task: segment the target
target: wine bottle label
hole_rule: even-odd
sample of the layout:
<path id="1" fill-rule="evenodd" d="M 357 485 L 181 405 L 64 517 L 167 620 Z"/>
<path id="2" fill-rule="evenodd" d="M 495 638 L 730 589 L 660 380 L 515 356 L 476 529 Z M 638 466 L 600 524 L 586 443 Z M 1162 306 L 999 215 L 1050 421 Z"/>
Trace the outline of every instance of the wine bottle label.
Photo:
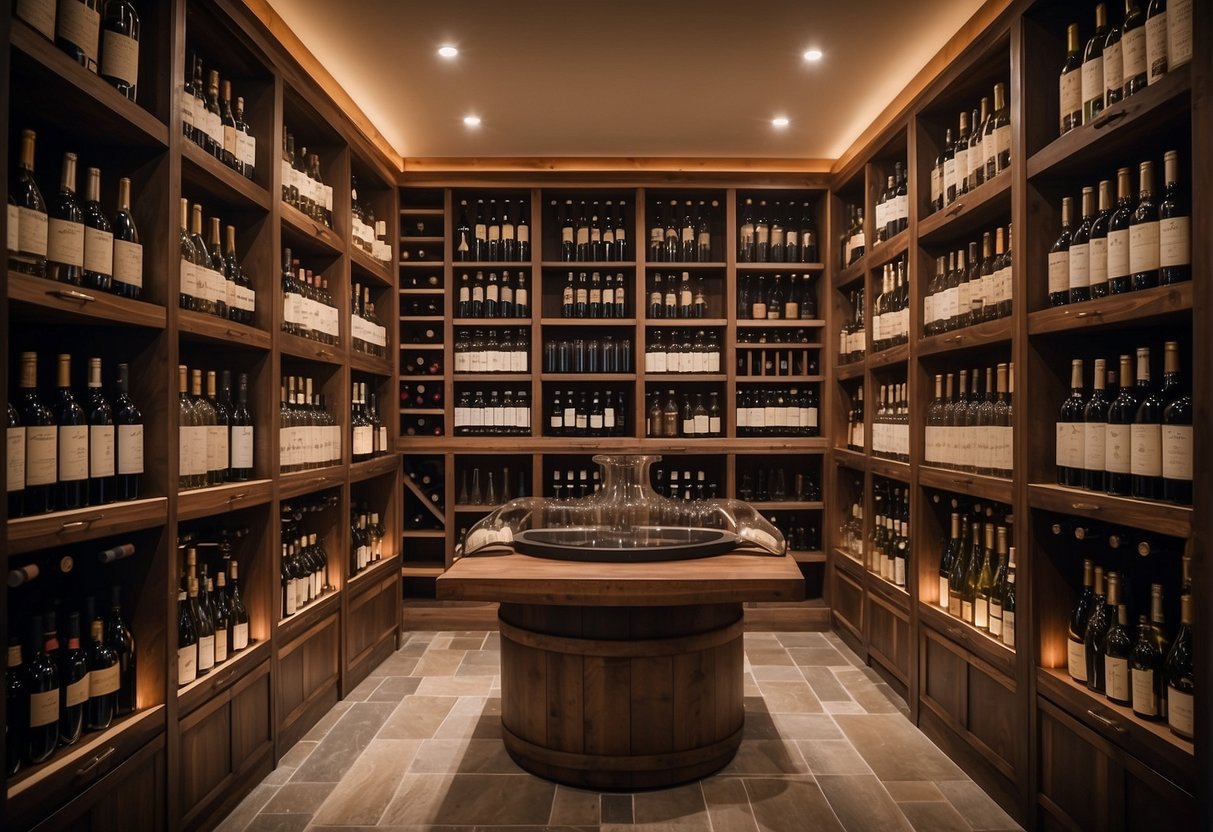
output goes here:
<path id="1" fill-rule="evenodd" d="M 1158 477 L 1162 476 L 1162 445 L 1161 426 L 1157 424 L 1133 424 L 1131 430 L 1131 458 L 1130 471 L 1133 476 Z"/>
<path id="2" fill-rule="evenodd" d="M 1087 288 L 1090 284 L 1090 251 L 1089 244 L 1077 244 L 1071 246 L 1069 252 L 1068 275 L 1068 288 Z"/>
<path id="3" fill-rule="evenodd" d="M 49 40 L 54 40 L 55 16 L 55 0 L 17 0 L 15 14 Z"/>
<path id="4" fill-rule="evenodd" d="M 86 271 L 108 275 L 112 274 L 114 259 L 114 238 L 112 233 L 85 226 L 84 233 L 84 267 Z"/>
<path id="5" fill-rule="evenodd" d="M 58 428 L 58 475 L 60 481 L 71 481 L 88 479 L 89 452 L 88 447 L 89 428 L 84 425 L 65 425 Z"/>
<path id="6" fill-rule="evenodd" d="M 8 492 L 20 491 L 24 489 L 26 482 L 26 429 L 22 427 L 9 427 L 7 431 L 6 472 L 6 488 Z"/>
<path id="7" fill-rule="evenodd" d="M 1082 105 L 1081 72 L 1070 71 L 1062 74 L 1059 79 L 1060 129 L 1065 130 L 1065 122 L 1075 113 L 1081 113 Z"/>
<path id="8" fill-rule="evenodd" d="M 1049 295 L 1068 292 L 1070 284 L 1070 257 L 1067 251 L 1053 252 L 1048 255 L 1048 263 L 1047 280 Z"/>
<path id="9" fill-rule="evenodd" d="M 238 160 L 248 168 L 254 168 L 256 161 L 256 141 L 254 137 L 242 130 L 238 130 L 235 137 L 235 151 Z"/>
<path id="10" fill-rule="evenodd" d="M 211 669 L 215 663 L 215 637 L 213 634 L 200 636 L 198 643 L 198 668 L 199 672 Z"/>
<path id="11" fill-rule="evenodd" d="M 1084 468 L 1085 441 L 1084 423 L 1073 423 L 1057 422 L 1056 427 L 1056 463 L 1057 467 L 1078 468 Z"/>
<path id="12" fill-rule="evenodd" d="M 137 85 L 139 41 L 121 33 L 106 29 L 102 36 L 101 74 L 108 78 L 115 78 L 131 86 Z"/>
<path id="13" fill-rule="evenodd" d="M 1191 60 L 1193 48 L 1192 33 L 1192 0 L 1170 0 L 1167 11 L 1167 51 L 1169 68 L 1174 69 Z"/>
<path id="14" fill-rule="evenodd" d="M 121 240 L 113 239 L 112 243 L 113 247 L 112 256 L 113 279 L 117 282 L 138 287 L 143 287 L 143 250 L 142 245 Z"/>
<path id="15" fill-rule="evenodd" d="M 962 613 L 962 603 L 959 595 L 954 594 L 949 591 L 947 598 L 947 606 L 949 615 L 959 618 Z"/>
<path id="16" fill-rule="evenodd" d="M 1162 456 L 1162 475 L 1164 479 L 1187 481 L 1193 480 L 1193 428 L 1189 425 L 1162 425 L 1161 430 Z"/>
<path id="17" fill-rule="evenodd" d="M 100 26 L 100 14 L 97 8 L 90 8 L 84 3 L 73 0 L 59 0 L 58 7 L 57 36 L 75 45 L 86 56 L 88 69 L 95 72 L 99 42 Z"/>
<path id="18" fill-rule="evenodd" d="M 1110 231 L 1108 235 L 1107 264 L 1108 279 L 1112 279 L 1128 275 L 1130 268 L 1130 234 L 1129 229 L 1117 231 Z"/>
<path id="19" fill-rule="evenodd" d="M 142 474 L 144 467 L 144 452 L 143 448 L 144 426 L 140 425 L 120 425 L 116 427 L 116 435 L 117 457 L 116 468 L 119 475 Z"/>
<path id="20" fill-rule="evenodd" d="M 178 685 L 188 684 L 196 680 L 198 668 L 198 646 L 196 643 L 178 648 Z"/>
<path id="21" fill-rule="evenodd" d="M 1148 18 L 1145 24 L 1146 34 L 1146 64 L 1148 83 L 1153 84 L 1162 79 L 1168 70 L 1167 38 L 1168 40 L 1167 12 L 1163 11 Z"/>
<path id="22" fill-rule="evenodd" d="M 51 218 L 48 222 L 47 256 L 50 261 L 80 267 L 84 265 L 84 226 L 80 223 L 72 222 Z"/>
<path id="23" fill-rule="evenodd" d="M 1101 54 L 1100 56 L 1084 61 L 1081 71 L 1081 94 L 1083 105 L 1083 124 L 1090 123 L 1102 108 L 1105 94 L 1103 66 L 1103 58 Z"/>
<path id="24" fill-rule="evenodd" d="M 28 426 L 26 430 L 26 486 L 46 485 L 55 483 L 58 469 L 58 429 L 54 426 Z"/>
<path id="25" fill-rule="evenodd" d="M 1189 264 L 1191 243 L 1190 232 L 1190 216 L 1161 219 L 1159 223 L 1159 265 L 1164 268 Z"/>
<path id="26" fill-rule="evenodd" d="M 58 687 L 49 691 L 31 693 L 29 699 L 30 717 L 29 724 L 32 729 L 53 724 L 59 720 L 60 700 L 60 691 Z"/>
<path id="27" fill-rule="evenodd" d="M 1123 61 L 1123 77 L 1127 81 L 1146 74 L 1146 34 L 1144 26 L 1139 26 L 1132 29 L 1128 29 L 1123 32 L 1121 42 Z"/>
<path id="28" fill-rule="evenodd" d="M 88 427 L 89 469 L 89 476 L 92 478 L 109 477 L 115 474 L 115 429 L 113 425 L 93 425 Z"/>
<path id="29" fill-rule="evenodd" d="M 1159 268 L 1160 253 L 1159 249 L 1160 239 L 1160 230 L 1158 221 L 1152 221 L 1131 226 L 1129 233 L 1129 249 L 1130 271 L 1136 273 L 1152 271 Z"/>
<path id="30" fill-rule="evenodd" d="M 227 660 L 228 656 L 228 630 L 224 627 L 222 628 L 217 628 L 214 637 L 214 649 L 215 663 L 219 664 Z"/>
<path id="31" fill-rule="evenodd" d="M 208 470 L 212 471 L 227 470 L 229 466 L 229 446 L 228 427 L 221 425 L 207 426 Z"/>
<path id="32" fill-rule="evenodd" d="M 247 647 L 249 639 L 248 634 L 248 623 L 244 622 L 235 624 L 232 631 L 232 647 L 233 651 L 238 651 Z"/>
<path id="33" fill-rule="evenodd" d="M 588 289 L 580 287 L 576 289 L 575 298 L 577 304 L 583 305 L 588 303 Z"/>
<path id="34" fill-rule="evenodd" d="M 1015 649 L 1015 612 L 1010 610 L 1004 610 L 1003 614 L 1002 631 L 1002 639 L 1004 644 L 1011 649 Z"/>
<path id="35" fill-rule="evenodd" d="M 1088 269 L 1088 281 L 1090 286 L 1097 286 L 1106 283 L 1108 278 L 1107 247 L 1107 237 L 1091 239 L 1089 246 Z"/>
<path id="36" fill-rule="evenodd" d="M 1133 668 L 1131 672 L 1131 682 L 1132 708 L 1135 713 L 1146 716 L 1159 716 L 1158 699 L 1154 687 L 1155 675 L 1154 670 Z"/>
<path id="37" fill-rule="evenodd" d="M 991 635 L 997 637 L 1001 637 L 1003 621 L 1002 617 L 1003 613 L 1002 608 L 1001 601 L 994 596 L 989 599 L 989 610 L 988 627 Z"/>
<path id="38" fill-rule="evenodd" d="M 972 624 L 974 620 L 974 602 L 962 598 L 961 605 L 961 619 Z"/>
<path id="39" fill-rule="evenodd" d="M 69 708 L 83 704 L 88 700 L 90 691 L 90 679 L 91 673 L 86 673 L 80 680 L 70 683 L 65 687 L 63 692 L 64 704 Z"/>
<path id="40" fill-rule="evenodd" d="M 1177 734 L 1186 738 L 1192 738 L 1194 733 L 1194 699 L 1193 694 L 1177 690 L 1169 685 L 1167 691 L 1168 700 L 1167 705 L 1167 719 L 1169 727 Z"/>
<path id="41" fill-rule="evenodd" d="M 1066 640 L 1066 660 L 1070 673 L 1070 677 L 1075 679 L 1075 682 L 1087 682 L 1087 645 L 1070 638 Z"/>
<path id="42" fill-rule="evenodd" d="M 1085 423 L 1083 434 L 1084 442 L 1082 461 L 1082 466 L 1086 471 L 1104 471 L 1106 453 L 1105 442 L 1107 424 L 1102 422 Z"/>
<path id="43" fill-rule="evenodd" d="M 202 475 L 208 472 L 208 453 L 209 447 L 207 426 L 193 426 L 186 429 L 189 440 L 190 471 L 195 475 Z"/>
<path id="44" fill-rule="evenodd" d="M 1103 54 L 1103 73 L 1106 99 L 1108 91 L 1119 95 L 1123 87 L 1124 76 L 1122 41 L 1118 40 L 1111 45 L 1106 47 Z"/>
<path id="45" fill-rule="evenodd" d="M 222 142 L 223 150 L 239 162 L 237 156 L 238 146 L 238 132 L 234 125 L 222 125 Z"/>
<path id="46" fill-rule="evenodd" d="M 120 686 L 120 668 L 116 661 L 111 667 L 91 670 L 88 675 L 89 681 L 89 699 L 107 695 L 116 692 Z"/>
<path id="47" fill-rule="evenodd" d="M 16 252 L 20 251 L 20 232 L 19 228 L 20 216 L 20 210 L 18 206 L 10 203 L 7 207 L 7 250 L 11 252 Z"/>
<path id="48" fill-rule="evenodd" d="M 1119 658 L 1105 655 L 1105 691 L 1108 698 L 1121 702 L 1130 700 L 1130 672 L 1127 658 Z"/>
<path id="49" fill-rule="evenodd" d="M 39 257 L 46 257 L 48 253 L 48 241 L 49 227 L 47 214 L 30 208 L 17 207 L 17 223 L 9 223 L 18 229 L 18 236 L 17 251 Z"/>
<path id="50" fill-rule="evenodd" d="M 1105 471 L 1116 474 L 1130 474 L 1131 454 L 1131 425 L 1108 424 L 1105 433 Z"/>

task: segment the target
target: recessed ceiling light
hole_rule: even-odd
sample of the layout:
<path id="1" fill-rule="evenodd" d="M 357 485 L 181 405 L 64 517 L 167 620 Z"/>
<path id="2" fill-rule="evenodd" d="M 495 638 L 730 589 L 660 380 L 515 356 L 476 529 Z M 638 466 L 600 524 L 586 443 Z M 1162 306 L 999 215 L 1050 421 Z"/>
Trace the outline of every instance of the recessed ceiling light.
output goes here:
<path id="1" fill-rule="evenodd" d="M 779 116 L 772 119 L 771 123 L 774 127 L 779 128 L 786 128 L 790 123 L 788 118 L 783 116 Z"/>
<path id="2" fill-rule="evenodd" d="M 438 49 L 438 53 L 442 58 L 452 59 L 458 55 L 458 49 L 451 45 L 443 45 Z"/>
<path id="3" fill-rule="evenodd" d="M 474 128 L 480 126 L 481 120 L 479 116 L 473 115 L 468 115 L 464 117 L 463 121 L 466 126 Z"/>
<path id="4" fill-rule="evenodd" d="M 821 60 L 823 56 L 823 52 L 819 49 L 813 48 L 804 52 L 803 57 L 806 62 L 816 62 Z"/>

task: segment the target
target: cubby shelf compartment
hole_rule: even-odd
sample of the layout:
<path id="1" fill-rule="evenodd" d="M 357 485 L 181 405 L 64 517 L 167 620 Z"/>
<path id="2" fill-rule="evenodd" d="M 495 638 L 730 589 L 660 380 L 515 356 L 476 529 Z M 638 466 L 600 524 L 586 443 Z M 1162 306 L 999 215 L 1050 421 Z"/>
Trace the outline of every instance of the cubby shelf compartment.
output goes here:
<path id="1" fill-rule="evenodd" d="M 1118 524 L 1184 539 L 1191 537 L 1193 511 L 1191 507 L 1115 496 L 1052 484 L 1029 484 L 1029 501 L 1032 508 Z"/>
<path id="2" fill-rule="evenodd" d="M 278 478 L 280 499 L 289 499 L 323 489 L 337 487 L 343 484 L 345 477 L 345 465 L 333 465 L 324 468 L 307 470 L 280 474 Z"/>
<path id="3" fill-rule="evenodd" d="M 920 485 L 946 491 L 966 494 L 1010 505 L 1014 498 L 1014 484 L 1011 479 L 937 468 L 932 466 L 921 465 L 918 469 Z"/>
<path id="4" fill-rule="evenodd" d="M 364 461 L 352 462 L 349 467 L 349 477 L 351 482 L 358 482 L 395 472 L 400 466 L 400 460 L 395 454 L 383 454 L 385 455 Z"/>
<path id="5" fill-rule="evenodd" d="M 262 640 L 233 655 L 224 663 L 216 666 L 211 672 L 199 677 L 193 682 L 177 689 L 178 708 L 181 715 L 188 714 L 198 707 L 207 703 L 216 695 L 232 686 L 270 657 L 270 641 Z"/>
<path id="6" fill-rule="evenodd" d="M 254 208 L 263 212 L 269 210 L 270 200 L 268 192 L 262 187 L 223 164 L 196 144 L 187 140 L 182 143 L 182 179 L 190 194 L 242 209 Z"/>
<path id="7" fill-rule="evenodd" d="M 43 322 L 61 322 L 74 324 L 134 326 L 155 329 L 164 329 L 168 321 L 165 307 L 147 302 L 127 299 L 111 294 L 11 271 L 7 274 L 9 300 L 13 307 L 12 320 L 18 322 L 33 319 Z"/>
<path id="8" fill-rule="evenodd" d="M 954 240 L 977 231 L 984 230 L 1008 219 L 1011 211 L 1011 174 L 1006 174 L 984 183 L 972 191 L 959 197 L 956 201 L 942 210 L 930 215 L 918 222 L 919 244 L 932 245 Z"/>
<path id="9" fill-rule="evenodd" d="M 177 521 L 196 519 L 267 503 L 272 499 L 273 483 L 269 478 L 242 482 L 227 483 L 222 485 L 180 492 L 177 499 Z"/>
<path id="10" fill-rule="evenodd" d="M 1059 333 L 1087 332 L 1188 321 L 1193 308 L 1194 287 L 1191 281 L 1177 284 L 1159 287 L 1031 312 L 1028 316 L 1028 331 L 1032 336 Z"/>
<path id="11" fill-rule="evenodd" d="M 257 349 L 267 351 L 271 349 L 272 341 L 271 334 L 264 330 L 211 315 L 187 310 L 179 310 L 177 314 L 178 328 L 183 338 L 223 345 Z"/>
<path id="12" fill-rule="evenodd" d="M 957 330 L 917 339 L 916 352 L 918 356 L 931 356 L 946 353 L 957 353 L 1010 342 L 1013 335 L 1013 320 L 1011 316 L 984 322 Z"/>
<path id="13" fill-rule="evenodd" d="M 314 220 L 289 204 L 281 203 L 279 209 L 283 230 L 283 246 L 302 244 L 304 250 L 337 257 L 345 252 L 345 243 L 334 230 Z"/>
<path id="14" fill-rule="evenodd" d="M 166 524 L 167 518 L 167 497 L 151 497 L 142 499 L 12 519 L 7 521 L 7 549 L 10 554 L 24 553 L 59 545 L 66 545 L 146 529 Z"/>

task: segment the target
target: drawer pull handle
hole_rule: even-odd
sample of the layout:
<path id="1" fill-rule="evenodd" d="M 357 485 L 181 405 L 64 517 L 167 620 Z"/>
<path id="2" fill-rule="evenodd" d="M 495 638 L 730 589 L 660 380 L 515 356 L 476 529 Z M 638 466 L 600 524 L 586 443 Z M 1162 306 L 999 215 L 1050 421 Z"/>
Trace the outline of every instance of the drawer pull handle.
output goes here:
<path id="1" fill-rule="evenodd" d="M 86 775 L 115 753 L 117 749 L 116 746 L 111 746 L 103 752 L 95 756 L 87 763 L 74 773 L 78 777 Z"/>
<path id="2" fill-rule="evenodd" d="M 225 675 L 221 680 L 216 682 L 215 687 L 215 691 L 218 692 L 222 691 L 233 684 L 237 677 L 238 673 L 234 670 Z"/>
<path id="3" fill-rule="evenodd" d="M 240 501 L 248 497 L 248 492 L 242 492 L 237 494 L 230 496 L 228 500 L 229 504 L 235 502 Z"/>
<path id="4" fill-rule="evenodd" d="M 73 531 L 84 530 L 88 528 L 97 520 L 103 519 L 104 515 L 99 515 L 95 517 L 62 523 L 60 532 L 69 532 Z"/>
<path id="5" fill-rule="evenodd" d="M 947 212 L 947 216 L 953 217 L 960 213 L 965 207 L 963 202 L 958 202 L 954 207 Z"/>
<path id="6" fill-rule="evenodd" d="M 92 295 L 74 290 L 54 290 L 52 294 L 63 300 L 74 301 L 78 301 L 86 303 L 96 301 L 96 297 Z"/>
<path id="7" fill-rule="evenodd" d="M 968 477 L 964 478 L 953 478 L 953 484 L 957 486 L 967 486 L 973 484 L 973 479 Z"/>
<path id="8" fill-rule="evenodd" d="M 1092 709 L 1088 709 L 1087 714 L 1097 721 L 1105 726 L 1114 730 L 1120 733 L 1125 733 L 1124 727 L 1115 721 L 1099 713 Z"/>
<path id="9" fill-rule="evenodd" d="M 238 337 L 242 334 L 230 328 L 226 328 L 226 334 L 231 337 Z"/>
<path id="10" fill-rule="evenodd" d="M 1127 115 L 1127 111 L 1122 110 L 1118 112 L 1110 115 L 1105 118 L 1095 122 L 1094 129 L 1098 130 L 1103 129 L 1108 126 L 1123 118 Z"/>
<path id="11" fill-rule="evenodd" d="M 954 638 L 963 641 L 968 641 L 968 634 L 960 628 L 949 626 L 947 629 L 947 633 Z"/>
<path id="12" fill-rule="evenodd" d="M 1102 507 L 1097 504 L 1081 503 L 1083 502 L 1072 503 L 1072 509 L 1078 511 L 1100 511 Z"/>

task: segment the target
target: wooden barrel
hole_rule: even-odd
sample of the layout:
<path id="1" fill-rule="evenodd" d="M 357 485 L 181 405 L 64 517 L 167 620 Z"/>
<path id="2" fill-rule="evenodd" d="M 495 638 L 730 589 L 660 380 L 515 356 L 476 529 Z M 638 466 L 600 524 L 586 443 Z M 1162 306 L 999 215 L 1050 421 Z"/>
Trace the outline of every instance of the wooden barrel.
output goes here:
<path id="1" fill-rule="evenodd" d="M 504 604 L 500 607 L 502 718 L 505 746 L 518 765 L 535 774 L 564 784 L 600 789 L 626 789 L 664 787 L 701 778 L 728 764 L 740 745 L 744 718 L 742 605 L 722 604 L 662 607 L 574 607 Z"/>

